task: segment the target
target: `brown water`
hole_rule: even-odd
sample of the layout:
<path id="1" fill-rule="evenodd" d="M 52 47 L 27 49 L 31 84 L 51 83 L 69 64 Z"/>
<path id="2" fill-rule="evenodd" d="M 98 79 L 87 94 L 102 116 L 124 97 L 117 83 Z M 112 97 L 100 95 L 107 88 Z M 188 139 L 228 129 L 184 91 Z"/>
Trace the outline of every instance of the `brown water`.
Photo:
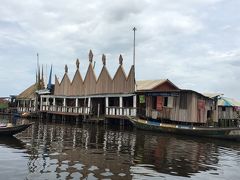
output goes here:
<path id="1" fill-rule="evenodd" d="M 36 122 L 34 125 L 15 137 L 9 138 L 0 138 L 0 179 L 100 179 L 193 179 L 240 179 L 240 142 L 231 142 L 220 140 L 213 140 L 170 135 L 137 130 L 133 128 L 121 128 L 118 126 L 101 126 L 84 124 L 76 125 L 41 122 Z"/>

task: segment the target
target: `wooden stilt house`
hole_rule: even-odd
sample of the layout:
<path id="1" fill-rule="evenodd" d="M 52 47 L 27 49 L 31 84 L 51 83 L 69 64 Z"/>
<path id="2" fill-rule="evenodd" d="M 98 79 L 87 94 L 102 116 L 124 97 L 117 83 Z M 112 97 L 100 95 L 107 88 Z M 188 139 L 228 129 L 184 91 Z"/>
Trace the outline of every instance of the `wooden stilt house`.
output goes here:
<path id="1" fill-rule="evenodd" d="M 123 59 L 121 55 L 119 57 L 119 66 L 114 76 L 112 78 L 106 66 L 106 56 L 102 54 L 102 68 L 98 78 L 95 74 L 93 66 L 93 54 L 90 49 L 89 56 L 89 65 L 85 76 L 83 79 L 80 68 L 80 61 L 76 59 L 76 70 L 72 80 L 69 78 L 67 65 L 65 65 L 65 73 L 60 82 L 55 75 L 55 85 L 51 95 L 41 94 L 40 97 L 40 112 L 48 114 L 59 115 L 82 116 L 94 119 L 114 118 L 115 119 L 128 119 L 129 116 L 138 116 L 153 119 L 157 121 L 187 123 L 195 123 L 199 124 L 214 123 L 216 119 L 217 110 L 215 105 L 214 100 L 199 93 L 191 90 L 183 90 L 179 88 L 168 79 L 158 80 L 135 81 L 134 65 L 131 67 L 129 73 L 126 75 L 123 65 Z M 19 95 L 18 99 L 19 103 L 19 108 L 28 107 L 25 100 L 30 96 L 31 102 L 34 98 L 34 94 L 40 81 Z M 24 104 L 20 106 L 21 101 Z M 19 100 L 25 99 L 24 102 Z"/>
<path id="2" fill-rule="evenodd" d="M 138 81 L 137 84 L 137 92 L 136 92 L 138 96 L 137 107 L 139 107 L 138 114 L 142 117 L 150 118 L 157 121 L 172 123 L 194 123 L 200 124 L 213 123 L 214 119 L 214 112 L 216 109 L 214 104 L 214 100 L 199 93 L 195 91 L 189 90 L 184 90 L 180 89 L 170 81 L 167 78 L 162 80 L 158 80 Z"/>
<path id="3" fill-rule="evenodd" d="M 134 67 L 132 66 L 127 76 L 125 72 L 123 66 L 123 59 L 120 54 L 119 61 L 119 66 L 113 78 L 110 75 L 106 66 L 106 56 L 103 54 L 102 59 L 103 66 L 99 77 L 96 77 L 93 66 L 93 54 L 90 49 L 89 56 L 89 64 L 88 69 L 84 78 L 83 79 L 80 70 L 80 63 L 77 58 L 76 65 L 76 71 L 72 81 L 70 79 L 68 75 L 68 68 L 66 64 L 65 69 L 65 73 L 61 81 L 59 83 L 57 76 L 55 76 L 55 86 L 53 95 L 41 95 L 41 111 L 53 114 L 76 115 L 74 116 L 83 115 L 88 115 L 92 117 L 113 117 L 132 116 L 136 116 L 136 97 L 134 93 L 135 89 L 134 72 Z"/>
<path id="4" fill-rule="evenodd" d="M 206 93 L 205 95 L 212 98 L 215 98 L 217 102 L 217 109 L 218 113 L 217 122 L 220 127 L 235 127 L 239 125 L 240 123 L 240 102 L 237 101 L 231 98 L 225 97 L 223 97 L 223 94 L 211 93 Z"/>

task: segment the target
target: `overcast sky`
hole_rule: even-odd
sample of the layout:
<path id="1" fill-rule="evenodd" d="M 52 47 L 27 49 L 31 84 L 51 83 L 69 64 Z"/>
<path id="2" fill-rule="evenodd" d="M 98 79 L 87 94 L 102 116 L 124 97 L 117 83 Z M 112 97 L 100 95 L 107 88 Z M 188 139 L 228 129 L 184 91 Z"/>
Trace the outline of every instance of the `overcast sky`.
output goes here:
<path id="1" fill-rule="evenodd" d="M 53 72 L 61 79 L 64 72 L 64 65 L 68 63 L 70 78 L 75 72 L 75 61 L 79 57 L 81 74 L 84 78 L 88 63 L 88 51 L 92 49 L 96 63 L 96 71 L 98 75 L 102 66 L 101 55 L 105 53 L 107 60 L 107 66 L 112 77 L 118 66 L 118 55 L 123 54 L 123 63 L 127 73 L 132 65 L 133 39 L 132 27 L 136 26 L 136 80 L 149 79 L 160 79 L 167 78 L 179 87 L 185 89 L 190 89 L 202 92 L 217 92 L 222 93 L 229 97 L 240 99 L 240 85 L 239 81 L 240 71 L 240 1 L 236 0 L 110 0 L 67 0 L 26 0 L 22 1 L 16 0 L 1 0 L 0 11 L 0 81 L 1 85 L 0 96 L 7 96 L 11 94 L 18 94 L 26 88 L 35 82 L 37 55 L 39 53 L 40 64 L 44 64 L 44 70 L 48 71 L 51 64 L 53 65 Z"/>

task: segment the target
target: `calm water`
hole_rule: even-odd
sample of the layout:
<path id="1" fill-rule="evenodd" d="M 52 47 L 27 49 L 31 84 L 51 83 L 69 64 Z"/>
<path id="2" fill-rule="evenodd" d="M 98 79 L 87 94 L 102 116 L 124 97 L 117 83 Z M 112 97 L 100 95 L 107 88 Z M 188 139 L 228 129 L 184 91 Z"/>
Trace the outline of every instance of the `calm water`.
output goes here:
<path id="1" fill-rule="evenodd" d="M 128 129 L 117 126 L 100 126 L 83 124 L 83 125 L 56 124 L 44 122 L 35 122 L 35 124 L 24 132 L 12 138 L 0 138 L 0 179 L 94 179 L 192 179 L 240 179 L 240 143 L 217 140 L 213 140 L 196 138 L 188 138 L 181 136 L 177 136 L 141 131 L 130 128 Z M 2 123 L 5 120 L 1 119 Z"/>

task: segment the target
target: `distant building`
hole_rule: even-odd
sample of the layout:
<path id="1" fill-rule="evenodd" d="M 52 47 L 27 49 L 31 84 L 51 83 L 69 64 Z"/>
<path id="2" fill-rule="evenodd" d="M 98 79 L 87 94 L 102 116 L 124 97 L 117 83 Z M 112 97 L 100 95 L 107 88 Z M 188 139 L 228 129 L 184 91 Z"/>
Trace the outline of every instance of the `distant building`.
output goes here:
<path id="1" fill-rule="evenodd" d="M 2 112 L 6 111 L 9 106 L 9 102 L 8 98 L 4 97 L 0 97 L 0 112 Z"/>
<path id="2" fill-rule="evenodd" d="M 31 112 L 38 111 L 40 106 L 39 102 L 39 98 L 40 98 L 38 94 L 37 95 L 37 91 L 44 89 L 43 71 L 42 69 L 42 77 L 40 77 L 40 70 L 38 70 L 38 72 L 36 76 L 36 82 L 32 85 L 26 89 L 17 96 L 16 97 L 17 110 L 20 112 Z"/>
<path id="3" fill-rule="evenodd" d="M 216 94 L 204 94 L 209 97 L 214 98 L 217 100 L 218 112 L 218 121 L 220 126 L 228 127 L 229 126 L 234 126 L 238 124 L 240 119 L 240 102 L 237 101 L 231 98 L 225 97 L 222 96 L 222 94 L 218 94 L 214 93 Z"/>

